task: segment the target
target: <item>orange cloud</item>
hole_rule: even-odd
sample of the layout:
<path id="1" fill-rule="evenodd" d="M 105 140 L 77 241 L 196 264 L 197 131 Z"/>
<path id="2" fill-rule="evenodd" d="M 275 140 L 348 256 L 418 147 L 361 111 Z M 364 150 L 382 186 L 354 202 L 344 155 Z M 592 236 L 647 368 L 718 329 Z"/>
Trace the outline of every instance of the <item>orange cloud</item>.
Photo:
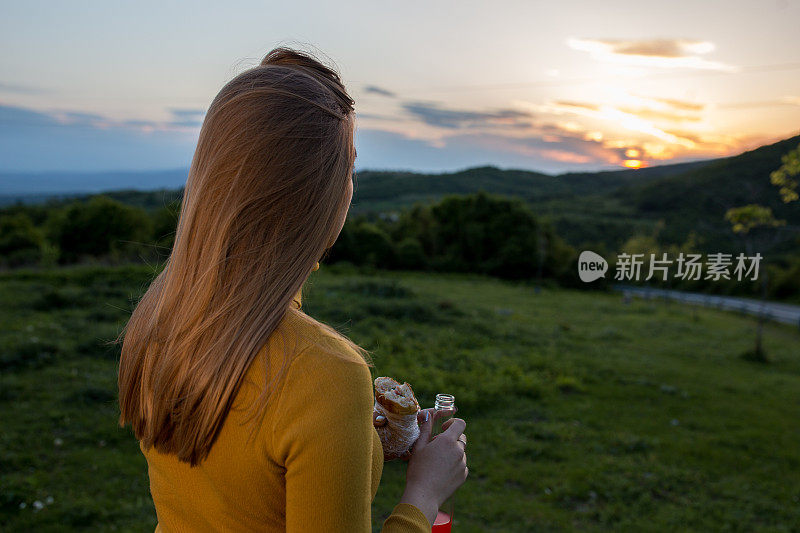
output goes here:
<path id="1" fill-rule="evenodd" d="M 600 109 L 599 105 L 589 103 L 572 101 L 563 100 L 559 100 L 554 102 L 555 105 L 563 107 L 573 107 L 592 110 L 597 111 Z"/>
<path id="2" fill-rule="evenodd" d="M 652 120 L 660 120 L 674 122 L 696 122 L 701 120 L 700 115 L 685 113 L 678 113 L 666 111 L 662 111 L 653 109 L 620 107 L 619 110 L 623 112 L 631 114 L 641 118 Z"/>
<path id="3" fill-rule="evenodd" d="M 665 104 L 676 109 L 688 111 L 701 111 L 705 109 L 706 105 L 698 103 L 681 100 L 666 98 L 652 98 L 652 100 Z"/>
<path id="4" fill-rule="evenodd" d="M 661 39 L 639 40 L 604 39 L 591 39 L 569 38 L 566 43 L 573 49 L 590 53 L 594 58 L 605 61 L 612 61 L 633 65 L 666 68 L 686 68 L 731 71 L 735 71 L 739 68 L 720 62 L 705 59 L 699 56 L 712 51 L 716 48 L 713 43 L 706 41 L 683 39 Z"/>
<path id="5" fill-rule="evenodd" d="M 546 149 L 538 151 L 540 155 L 546 158 L 562 162 L 577 163 L 588 163 L 592 161 L 592 158 L 586 155 L 554 149 Z"/>

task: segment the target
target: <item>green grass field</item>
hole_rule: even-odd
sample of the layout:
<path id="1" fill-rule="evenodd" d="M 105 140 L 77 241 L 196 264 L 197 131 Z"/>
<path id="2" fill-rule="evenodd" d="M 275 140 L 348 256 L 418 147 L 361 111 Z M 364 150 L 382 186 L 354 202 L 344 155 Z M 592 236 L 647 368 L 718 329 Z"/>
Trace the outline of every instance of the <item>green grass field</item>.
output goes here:
<path id="1" fill-rule="evenodd" d="M 456 532 L 555 531 L 798 531 L 800 518 L 800 332 L 789 326 L 768 325 L 765 346 L 773 362 L 763 365 L 742 360 L 740 354 L 751 347 L 755 324 L 751 318 L 672 303 L 637 301 L 625 305 L 617 294 L 531 288 L 481 277 L 385 272 L 361 273 L 325 266 L 308 281 L 303 308 L 373 351 L 377 375 L 389 375 L 412 383 L 423 407 L 431 407 L 436 392 L 454 393 L 469 435 L 469 480 L 456 494 Z M 4 531 L 152 531 L 155 521 L 145 464 L 130 430 L 117 428 L 116 381 L 118 350 L 103 343 L 115 337 L 153 273 L 147 267 L 79 267 L 38 273 L 20 271 L 0 275 L 0 528 Z M 373 508 L 375 531 L 401 495 L 404 481 L 404 463 L 388 463 Z"/>

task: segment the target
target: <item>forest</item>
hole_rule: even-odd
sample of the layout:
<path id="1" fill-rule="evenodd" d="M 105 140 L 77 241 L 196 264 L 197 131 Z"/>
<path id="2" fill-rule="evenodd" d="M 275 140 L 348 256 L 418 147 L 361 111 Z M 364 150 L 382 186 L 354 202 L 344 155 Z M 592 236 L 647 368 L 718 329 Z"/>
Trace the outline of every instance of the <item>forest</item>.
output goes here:
<path id="1" fill-rule="evenodd" d="M 507 279 L 580 288 L 607 288 L 613 280 L 610 275 L 590 285 L 581 284 L 576 275 L 576 259 L 582 250 L 593 250 L 609 260 L 613 272 L 619 254 L 641 253 L 647 270 L 649 257 L 676 256 L 680 253 L 760 253 L 764 258 L 762 279 L 650 280 L 650 284 L 675 289 L 750 296 L 765 294 L 774 299 L 800 302 L 800 203 L 783 193 L 795 191 L 800 137 L 795 137 L 729 158 L 632 170 L 566 174 L 554 176 L 527 171 L 481 167 L 443 174 L 362 171 L 355 174 L 356 187 L 350 213 L 339 239 L 322 260 L 328 264 L 347 262 L 359 267 L 444 272 L 471 272 Z M 0 267 L 5 269 L 82 264 L 158 263 L 168 258 L 180 212 L 182 190 L 125 190 L 67 198 L 54 198 L 38 203 L 15 202 L 0 209 Z M 783 180 L 772 178 L 781 169 Z"/>

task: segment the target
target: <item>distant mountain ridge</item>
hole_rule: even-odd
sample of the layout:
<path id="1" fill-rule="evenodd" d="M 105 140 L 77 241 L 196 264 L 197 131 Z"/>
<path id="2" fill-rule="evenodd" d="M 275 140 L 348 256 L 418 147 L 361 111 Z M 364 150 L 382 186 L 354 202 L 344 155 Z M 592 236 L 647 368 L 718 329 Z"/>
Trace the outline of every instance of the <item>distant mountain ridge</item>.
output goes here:
<path id="1" fill-rule="evenodd" d="M 498 194 L 521 197 L 528 200 L 562 196 L 597 189 L 615 188 L 642 179 L 651 179 L 671 175 L 707 164 L 709 160 L 665 165 L 635 170 L 625 169 L 621 170 L 577 173 L 573 172 L 555 175 L 520 169 L 503 169 L 493 166 L 475 167 L 459 171 L 433 174 L 413 172 L 366 170 L 358 171 L 356 177 L 357 188 L 354 195 L 354 212 L 381 210 L 406 206 L 418 201 L 434 200 L 445 194 L 468 194 L 481 189 Z M 18 202 L 25 203 L 41 203 L 50 198 L 70 199 L 92 194 L 125 191 L 178 190 L 184 186 L 188 172 L 188 167 L 150 171 L 0 173 L 0 206 Z M 69 188 L 64 183 L 74 183 Z"/>
<path id="2" fill-rule="evenodd" d="M 179 189 L 184 186 L 188 172 L 188 167 L 158 170 L 135 171 L 75 172 L 0 173 L 0 199 L 7 200 L 2 203 L 14 203 L 6 201 L 10 198 L 19 197 L 23 202 L 50 196 L 71 197 L 114 190 L 129 189 L 145 191 L 156 189 Z M 69 186 L 63 184 L 71 182 L 76 184 Z"/>
<path id="3" fill-rule="evenodd" d="M 417 202 L 434 202 L 446 195 L 475 193 L 481 191 L 520 198 L 528 203 L 536 215 L 550 220 L 560 235 L 576 247 L 591 249 L 596 246 L 616 249 L 630 237 L 640 235 L 656 237 L 661 243 L 682 244 L 692 231 L 701 235 L 705 248 L 720 252 L 741 246 L 723 217 L 728 208 L 757 203 L 771 207 L 778 218 L 786 219 L 790 227 L 800 227 L 800 202 L 782 204 L 777 189 L 769 182 L 769 174 L 781 165 L 781 157 L 800 143 L 799 135 L 727 158 L 655 166 L 636 170 L 628 169 L 594 172 L 573 172 L 555 175 L 517 169 L 502 169 L 492 166 L 475 167 L 455 172 L 427 174 L 413 172 L 364 170 L 357 172 L 351 214 L 377 218 L 378 214 L 407 208 Z M 87 182 L 95 190 L 127 204 L 154 210 L 180 198 L 188 169 L 173 169 L 149 173 L 106 173 L 91 175 Z M 72 174 L 0 175 L 0 205 L 12 203 L 20 196 L 6 194 L 9 189 L 18 190 L 25 184 L 40 192 L 22 199 L 22 202 L 39 203 L 49 199 L 41 190 L 56 183 L 57 176 L 77 176 Z M 122 190 L 102 190 L 105 184 L 134 180 L 136 185 Z M 86 196 L 86 192 L 72 192 L 61 198 Z M 788 250 L 792 236 L 788 232 L 782 248 Z M 176 184 L 174 189 L 164 188 L 164 181 Z"/>
<path id="4" fill-rule="evenodd" d="M 352 210 L 356 213 L 372 211 L 381 211 L 408 206 L 417 201 L 433 201 L 446 194 L 468 194 L 482 190 L 492 193 L 518 197 L 530 202 L 535 202 L 578 195 L 606 193 L 626 185 L 675 175 L 710 164 L 711 160 L 700 161 L 651 167 L 637 170 L 627 169 L 608 171 L 578 173 L 574 172 L 552 175 L 532 171 L 513 169 L 502 169 L 492 166 L 477 167 L 455 172 L 434 174 L 386 171 L 361 171 L 357 173 Z"/>

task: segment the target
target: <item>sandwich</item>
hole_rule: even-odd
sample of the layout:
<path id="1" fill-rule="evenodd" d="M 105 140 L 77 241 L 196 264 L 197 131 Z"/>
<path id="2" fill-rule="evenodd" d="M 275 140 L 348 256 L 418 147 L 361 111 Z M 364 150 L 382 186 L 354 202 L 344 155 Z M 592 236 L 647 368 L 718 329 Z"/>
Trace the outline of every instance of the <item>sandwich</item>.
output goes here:
<path id="1" fill-rule="evenodd" d="M 417 418 L 420 407 L 409 383 L 400 383 L 389 377 L 379 377 L 374 380 L 375 403 L 374 410 L 386 417 L 387 422 L 384 426 L 376 428 L 383 446 L 384 457 L 387 461 L 397 459 L 410 450 L 420 433 Z"/>

